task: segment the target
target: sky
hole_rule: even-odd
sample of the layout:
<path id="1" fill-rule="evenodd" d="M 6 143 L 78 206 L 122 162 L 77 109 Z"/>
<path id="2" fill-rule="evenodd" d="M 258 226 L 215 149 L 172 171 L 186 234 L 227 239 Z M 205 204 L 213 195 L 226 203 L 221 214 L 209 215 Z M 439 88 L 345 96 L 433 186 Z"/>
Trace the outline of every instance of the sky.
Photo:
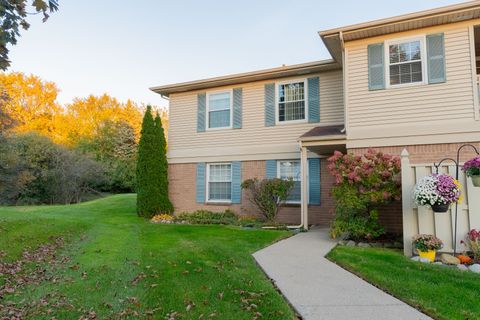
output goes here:
<path id="1" fill-rule="evenodd" d="M 11 48 L 10 58 L 13 64 L 9 70 L 37 75 L 46 80 L 55 82 L 61 91 L 58 98 L 60 103 L 69 103 L 73 98 L 106 93 L 123 101 L 130 99 L 136 102 L 166 107 L 169 102 L 149 90 L 149 87 L 275 67 L 326 59 L 330 56 L 318 35 L 317 31 L 463 2 L 454 0 L 410 0 L 396 1 L 374 0 L 338 0 L 334 1 L 294 0 L 179 0 L 175 1 L 153 0 L 120 1 L 115 0 L 59 0 L 60 8 L 46 23 L 42 23 L 40 14 L 29 16 L 30 29 L 22 32 L 17 45 Z"/>

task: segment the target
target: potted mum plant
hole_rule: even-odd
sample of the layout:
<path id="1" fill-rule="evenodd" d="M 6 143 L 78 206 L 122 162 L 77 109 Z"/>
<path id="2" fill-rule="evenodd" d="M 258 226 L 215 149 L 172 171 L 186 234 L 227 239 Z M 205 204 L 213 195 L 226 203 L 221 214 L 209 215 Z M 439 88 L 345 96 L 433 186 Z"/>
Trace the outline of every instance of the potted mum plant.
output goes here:
<path id="1" fill-rule="evenodd" d="M 473 185 L 476 187 L 480 187 L 480 156 L 478 156 L 464 163 L 463 170 L 469 178 L 470 177 L 471 177 Z"/>
<path id="2" fill-rule="evenodd" d="M 447 212 L 451 204 L 460 200 L 461 194 L 461 186 L 459 182 L 449 175 L 445 174 L 431 174 L 421 179 L 414 189 L 414 199 L 417 205 L 425 206 L 429 204 L 434 212 Z"/>
<path id="3" fill-rule="evenodd" d="M 414 247 L 417 251 L 420 257 L 425 258 L 432 262 L 435 260 L 436 255 L 436 251 L 443 248 L 443 242 L 439 239 L 433 235 L 425 234 L 417 234 L 412 238 Z"/>

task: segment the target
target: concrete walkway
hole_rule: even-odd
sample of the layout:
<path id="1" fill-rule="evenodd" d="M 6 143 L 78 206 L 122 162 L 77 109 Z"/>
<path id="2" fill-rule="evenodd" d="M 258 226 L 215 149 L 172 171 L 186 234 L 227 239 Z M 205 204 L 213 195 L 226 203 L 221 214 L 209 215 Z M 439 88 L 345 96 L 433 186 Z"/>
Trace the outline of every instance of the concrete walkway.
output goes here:
<path id="1" fill-rule="evenodd" d="M 354 319 L 358 320 L 393 319 L 405 320 L 430 319 L 429 317 L 397 299 L 389 295 L 327 260 L 324 256 L 335 246 L 335 242 L 329 239 L 326 230 L 316 230 L 299 234 L 254 253 L 254 257 L 267 274 L 276 284 L 283 294 L 305 320 L 336 319 Z"/>

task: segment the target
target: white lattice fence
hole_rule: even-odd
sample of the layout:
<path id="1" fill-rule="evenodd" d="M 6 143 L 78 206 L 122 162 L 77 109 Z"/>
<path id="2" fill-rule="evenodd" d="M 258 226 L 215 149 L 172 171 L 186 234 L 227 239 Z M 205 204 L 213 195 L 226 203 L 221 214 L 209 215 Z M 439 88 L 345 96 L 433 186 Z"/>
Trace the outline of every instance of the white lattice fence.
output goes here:
<path id="1" fill-rule="evenodd" d="M 428 206 L 418 206 L 414 203 L 412 195 L 415 184 L 424 176 L 435 172 L 435 168 L 433 164 L 410 164 L 408 151 L 404 149 L 401 156 L 402 170 L 402 190 L 403 222 L 404 250 L 405 255 L 412 256 L 412 244 L 411 237 L 418 233 L 433 234 L 444 242 L 445 246 L 441 251 L 448 252 L 453 252 L 455 224 L 455 205 L 452 205 L 449 211 L 445 213 L 434 213 Z M 471 180 L 466 178 L 465 174 L 460 169 L 459 176 L 459 180 L 462 186 L 463 199 L 458 206 L 457 231 L 457 252 L 463 250 L 460 241 L 464 239 L 467 232 L 473 228 L 480 228 L 480 189 L 473 186 Z M 455 165 L 448 163 L 440 167 L 439 173 L 447 173 L 454 177 L 456 173 Z"/>

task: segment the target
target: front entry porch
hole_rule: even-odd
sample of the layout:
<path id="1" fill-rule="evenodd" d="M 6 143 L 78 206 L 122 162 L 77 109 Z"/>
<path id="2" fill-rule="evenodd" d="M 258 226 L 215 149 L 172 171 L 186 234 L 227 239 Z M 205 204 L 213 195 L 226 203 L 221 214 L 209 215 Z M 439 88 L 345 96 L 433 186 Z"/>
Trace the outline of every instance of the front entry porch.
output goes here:
<path id="1" fill-rule="evenodd" d="M 308 157 L 308 153 L 314 153 L 322 158 L 326 158 L 332 155 L 334 151 L 346 152 L 346 133 L 343 125 L 336 126 L 322 126 L 316 127 L 307 132 L 298 139 L 300 145 L 301 155 L 301 225 L 303 228 L 308 229 L 309 225 L 308 210 L 309 212 L 308 199 L 309 189 L 308 180 L 309 178 L 307 173 Z"/>

